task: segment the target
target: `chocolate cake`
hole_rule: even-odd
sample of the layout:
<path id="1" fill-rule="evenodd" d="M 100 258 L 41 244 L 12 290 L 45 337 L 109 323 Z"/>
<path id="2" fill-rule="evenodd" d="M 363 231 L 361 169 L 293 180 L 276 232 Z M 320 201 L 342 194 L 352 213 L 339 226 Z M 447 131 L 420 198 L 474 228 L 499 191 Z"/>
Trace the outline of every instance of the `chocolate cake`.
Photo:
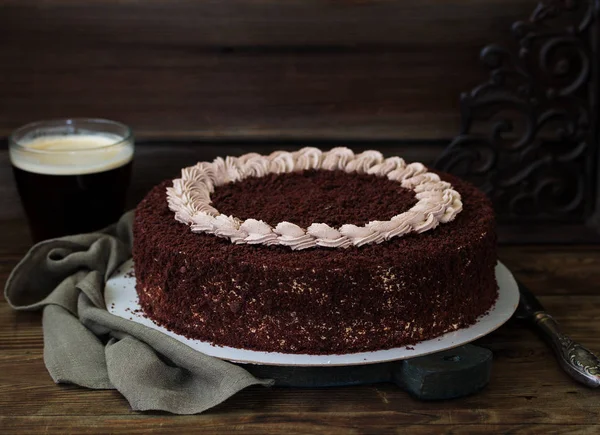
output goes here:
<path id="1" fill-rule="evenodd" d="M 254 154 L 199 163 L 183 170 L 181 178 L 165 181 L 150 191 L 136 209 L 133 252 L 139 300 L 146 315 L 157 323 L 187 337 L 238 348 L 290 353 L 333 354 L 377 350 L 410 345 L 470 325 L 491 308 L 497 298 L 495 221 L 491 205 L 483 193 L 462 180 L 395 157 L 384 159 L 379 152 L 369 151 L 356 155 L 344 147 L 325 152 L 307 147 L 294 153 L 276 152 L 267 157 Z"/>

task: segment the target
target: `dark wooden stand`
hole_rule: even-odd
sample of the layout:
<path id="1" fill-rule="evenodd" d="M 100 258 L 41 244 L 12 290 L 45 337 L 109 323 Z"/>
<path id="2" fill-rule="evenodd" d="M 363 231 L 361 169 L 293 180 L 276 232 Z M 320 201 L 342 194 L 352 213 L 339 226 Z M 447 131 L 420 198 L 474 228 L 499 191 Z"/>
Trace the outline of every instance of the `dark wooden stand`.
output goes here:
<path id="1" fill-rule="evenodd" d="M 437 400 L 450 399 L 467 396 L 480 390 L 489 383 L 492 364 L 492 351 L 469 344 L 429 355 L 405 360 L 366 365 L 330 367 L 310 367 L 276 366 L 244 364 L 243 367 L 258 377 L 275 379 L 277 386 L 288 387 L 332 387 L 392 382 L 416 398 L 422 400 Z"/>

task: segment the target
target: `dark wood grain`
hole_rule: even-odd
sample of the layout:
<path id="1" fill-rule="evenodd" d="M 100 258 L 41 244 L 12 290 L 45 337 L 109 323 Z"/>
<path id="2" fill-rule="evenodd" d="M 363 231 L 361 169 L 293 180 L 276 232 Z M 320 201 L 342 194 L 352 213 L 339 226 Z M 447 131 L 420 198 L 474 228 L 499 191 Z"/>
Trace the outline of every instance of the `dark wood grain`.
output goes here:
<path id="1" fill-rule="evenodd" d="M 138 0 L 87 0 L 84 5 L 76 0 L 46 0 L 42 6 L 38 0 L 3 0 L 4 12 L 14 20 L 5 19 L 7 42 L 24 43 L 18 33 L 29 32 L 28 38 L 42 39 L 46 36 L 67 44 L 73 44 L 73 35 L 93 43 L 102 43 L 112 40 L 120 40 L 123 45 L 142 45 L 212 47 L 289 47 L 403 45 L 427 46 L 440 42 L 448 47 L 456 43 L 483 42 L 493 32 L 504 33 L 503 21 L 516 17 L 527 18 L 535 5 L 532 1 L 514 0 L 456 0 L 451 2 L 439 0 L 336 0 L 330 1 L 308 0 L 290 0 L 283 2 L 272 0 L 231 0 L 224 2 L 217 0 L 180 0 L 176 2 L 165 0 L 145 0 L 142 5 Z"/>
<path id="2" fill-rule="evenodd" d="M 382 0 L 278 1 L 274 0 L 192 1 L 127 1 L 95 0 L 82 3 L 70 0 L 11 0 L 3 2 L 0 17 L 0 96 L 0 137 L 22 123 L 42 118 L 73 116 L 97 116 L 119 119 L 133 126 L 140 137 L 265 138 L 360 138 L 364 139 L 449 138 L 456 134 L 459 126 L 458 95 L 480 83 L 486 75 L 478 60 L 479 50 L 487 43 L 511 43 L 510 25 L 516 20 L 528 18 L 535 2 L 528 0 Z"/>
<path id="3" fill-rule="evenodd" d="M 195 416 L 173 416 L 162 413 L 139 413 L 130 411 L 127 401 L 114 391 L 93 391 L 71 386 L 53 384 L 44 367 L 41 312 L 14 312 L 3 299 L 0 303 L 0 425 L 3 434 L 148 433 L 173 434 L 192 430 L 212 433 L 275 434 L 279 433 L 344 434 L 435 433 L 474 434 L 483 432 L 560 434 L 599 433 L 600 400 L 596 391 L 577 385 L 561 371 L 547 346 L 520 322 L 512 320 L 498 330 L 478 341 L 478 345 L 490 348 L 495 353 L 491 382 L 482 392 L 466 398 L 441 402 L 423 402 L 414 400 L 392 384 L 327 389 L 249 388 L 204 414 Z M 600 299 L 597 284 L 600 280 L 600 248 L 595 246 L 506 246 L 500 248 L 500 257 L 523 282 L 527 284 L 570 335 L 596 352 L 600 352 Z M 27 248 L 21 237 L 27 227 L 22 220 L 3 221 L 0 233 L 0 284 L 4 282 Z"/>
<path id="4" fill-rule="evenodd" d="M 326 415 L 312 418 L 303 414 L 294 414 L 261 419 L 257 421 L 251 417 L 233 418 L 229 420 L 207 420 L 205 424 L 195 425 L 197 419 L 191 418 L 117 416 L 110 419 L 110 423 L 102 425 L 102 428 L 112 434 L 145 434 L 149 433 L 168 434 L 179 434 L 192 428 L 207 433 L 237 433 L 269 435 L 278 434 L 352 435 L 365 434 L 403 434 L 407 433 L 420 435 L 443 434 L 457 434 L 461 435 L 491 433 L 547 435 L 549 433 L 561 435 L 566 434 L 597 434 L 598 426 L 593 424 L 571 424 L 563 425 L 543 424 L 539 425 L 505 424 L 481 424 L 463 425 L 445 424 L 435 425 L 407 423 L 401 424 L 394 422 L 393 413 L 382 413 L 369 416 Z M 104 418 L 56 417 L 43 426 L 44 434 L 77 434 L 84 429 L 86 433 L 99 433 L 96 428 L 99 422 L 105 422 Z M 42 418 L 16 418 L 0 420 L 9 426 L 7 434 L 24 433 L 40 429 L 39 420 L 47 420 Z"/>

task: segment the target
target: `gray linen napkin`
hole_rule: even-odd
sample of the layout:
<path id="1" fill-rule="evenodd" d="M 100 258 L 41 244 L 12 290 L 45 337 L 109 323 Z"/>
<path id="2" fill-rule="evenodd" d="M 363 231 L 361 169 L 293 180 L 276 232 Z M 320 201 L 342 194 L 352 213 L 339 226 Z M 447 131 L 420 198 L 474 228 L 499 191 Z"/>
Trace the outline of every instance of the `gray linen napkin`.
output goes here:
<path id="1" fill-rule="evenodd" d="M 44 360 L 52 379 L 57 383 L 70 383 L 93 389 L 117 389 L 129 402 L 133 410 L 161 410 L 179 414 L 200 413 L 220 403 L 245 387 L 256 384 L 271 385 L 271 381 L 258 379 L 240 367 L 200 353 L 158 331 L 111 314 L 106 310 L 103 292 L 105 282 L 122 262 L 129 258 L 132 238 L 131 231 L 133 212 L 129 212 L 122 217 L 118 223 L 100 232 L 71 236 L 45 241 L 33 246 L 12 272 L 5 286 L 5 297 L 11 307 L 17 310 L 43 310 Z"/>

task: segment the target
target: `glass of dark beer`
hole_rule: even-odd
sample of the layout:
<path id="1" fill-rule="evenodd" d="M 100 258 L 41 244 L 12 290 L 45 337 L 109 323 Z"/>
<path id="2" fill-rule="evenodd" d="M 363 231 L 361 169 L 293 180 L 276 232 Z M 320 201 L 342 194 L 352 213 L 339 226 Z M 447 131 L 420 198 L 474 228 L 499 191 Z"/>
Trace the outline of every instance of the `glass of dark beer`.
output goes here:
<path id="1" fill-rule="evenodd" d="M 127 190 L 130 180 L 134 151 L 134 138 L 130 128 L 118 122 L 100 119 L 67 119 L 63 120 L 41 121 L 26 125 L 16 130 L 9 139 L 9 151 L 17 186 L 29 223 L 34 242 L 66 235 L 95 231 L 114 223 L 124 211 Z"/>

